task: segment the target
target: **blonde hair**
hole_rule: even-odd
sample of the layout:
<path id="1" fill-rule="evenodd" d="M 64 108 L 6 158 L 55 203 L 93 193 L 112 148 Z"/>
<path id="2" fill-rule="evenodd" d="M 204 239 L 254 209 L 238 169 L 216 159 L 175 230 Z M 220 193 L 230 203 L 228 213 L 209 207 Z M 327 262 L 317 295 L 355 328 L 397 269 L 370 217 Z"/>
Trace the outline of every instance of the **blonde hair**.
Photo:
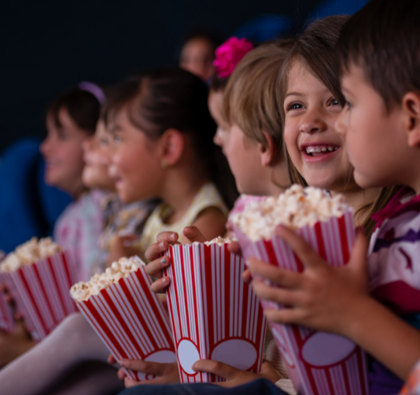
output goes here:
<path id="1" fill-rule="evenodd" d="M 268 143 L 263 132 L 264 131 L 272 138 L 276 149 L 275 156 L 281 155 L 283 148 L 283 128 L 276 91 L 278 87 L 277 82 L 280 70 L 292 44 L 292 40 L 280 40 L 263 44 L 249 52 L 239 63 L 228 80 L 223 99 L 222 114 L 225 120 L 229 125 L 236 124 L 247 137 L 260 143 L 267 147 Z"/>

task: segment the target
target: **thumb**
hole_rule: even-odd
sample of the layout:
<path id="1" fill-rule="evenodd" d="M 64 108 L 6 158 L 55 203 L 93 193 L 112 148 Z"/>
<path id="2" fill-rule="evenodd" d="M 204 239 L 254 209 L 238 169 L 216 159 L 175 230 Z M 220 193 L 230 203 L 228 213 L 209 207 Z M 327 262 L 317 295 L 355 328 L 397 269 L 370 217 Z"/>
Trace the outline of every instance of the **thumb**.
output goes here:
<path id="1" fill-rule="evenodd" d="M 201 242 L 201 243 L 206 241 L 206 239 L 204 236 L 196 226 L 188 226 L 183 229 L 183 233 L 190 243 L 197 242 Z"/>

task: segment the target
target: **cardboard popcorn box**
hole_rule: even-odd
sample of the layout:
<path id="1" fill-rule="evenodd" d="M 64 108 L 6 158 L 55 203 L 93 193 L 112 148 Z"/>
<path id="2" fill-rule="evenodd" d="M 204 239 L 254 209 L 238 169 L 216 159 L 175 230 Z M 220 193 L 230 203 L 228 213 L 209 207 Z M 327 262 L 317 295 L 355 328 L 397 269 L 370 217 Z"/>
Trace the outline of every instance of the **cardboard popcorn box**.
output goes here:
<path id="1" fill-rule="evenodd" d="M 2 293 L 0 296 L 0 330 L 4 331 L 7 333 L 13 332 L 14 326 L 13 313 L 11 307 L 7 301 L 6 301 L 5 297 Z M 7 288 L 6 277 L 4 273 L 0 273 L 0 285 L 5 285 Z"/>
<path id="2" fill-rule="evenodd" d="M 266 325 L 262 308 L 250 285 L 243 282 L 242 275 L 245 265 L 242 259 L 228 251 L 227 244 L 172 245 L 166 253 L 171 256 L 172 265 L 166 269 L 166 274 L 172 280 L 167 292 L 168 303 L 181 379 L 182 383 L 195 382 L 209 382 L 224 381 L 221 377 L 211 374 L 194 372 L 191 366 L 199 359 L 211 359 L 223 362 L 244 370 L 259 372 L 261 368 Z"/>
<path id="3" fill-rule="evenodd" d="M 310 329 L 294 325 L 283 325 L 270 323 L 270 327 L 283 357 L 290 377 L 298 392 L 307 395 L 361 395 L 368 394 L 368 382 L 366 357 L 363 351 L 358 346 L 348 339 L 335 334 L 320 332 Z M 327 262 L 336 267 L 344 265 L 348 262 L 355 238 L 355 230 L 352 210 L 348 209 L 342 217 L 331 217 L 328 221 L 317 223 L 313 226 L 308 226 L 301 228 L 297 231 Z M 304 266 L 288 245 L 278 238 L 253 242 L 236 227 L 233 234 L 237 237 L 245 258 L 254 256 L 261 260 L 286 269 L 299 272 L 304 271 Z M 262 301 L 264 308 L 285 308 L 269 302 Z"/>
<path id="4" fill-rule="evenodd" d="M 10 292 L 16 303 L 17 310 L 23 314 L 26 326 L 31 335 L 34 340 L 38 341 L 44 338 L 69 314 L 77 311 L 76 305 L 68 294 L 68 290 L 73 283 L 77 280 L 75 270 L 68 252 L 59 252 L 52 256 L 38 261 L 30 265 L 26 265 L 15 271 L 4 273 L 5 279 Z"/>
<path id="5" fill-rule="evenodd" d="M 154 362 L 166 363 L 177 362 L 170 327 L 169 318 L 162 304 L 157 296 L 150 291 L 151 281 L 143 266 L 100 291 L 97 295 L 91 295 L 87 300 L 76 303 L 79 309 L 117 360 L 124 359 L 144 360 Z M 153 376 L 147 375 L 127 369 L 124 370 L 131 379 L 139 381 L 153 378 Z"/>

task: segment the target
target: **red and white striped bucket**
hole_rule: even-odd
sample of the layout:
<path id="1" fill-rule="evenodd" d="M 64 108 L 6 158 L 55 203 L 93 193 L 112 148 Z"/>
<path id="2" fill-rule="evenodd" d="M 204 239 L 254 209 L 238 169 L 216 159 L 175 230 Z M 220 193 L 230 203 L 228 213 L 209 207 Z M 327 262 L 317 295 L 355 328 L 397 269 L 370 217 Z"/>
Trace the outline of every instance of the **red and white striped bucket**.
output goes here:
<path id="1" fill-rule="evenodd" d="M 366 356 L 358 346 L 348 339 L 334 334 L 321 332 L 294 325 L 285 325 L 269 323 L 271 329 L 284 360 L 290 377 L 298 392 L 307 395 L 368 395 L 368 382 Z M 349 209 L 342 217 L 316 223 L 313 227 L 305 227 L 298 230 L 298 234 L 317 251 L 319 255 L 333 266 L 340 267 L 348 262 L 355 238 L 355 230 L 352 210 Z M 303 264 L 286 243 L 275 237 L 268 241 L 264 240 L 252 243 L 241 231 L 236 228 L 234 233 L 238 240 L 245 258 L 256 257 L 261 260 L 283 268 L 301 273 L 305 269 Z M 262 301 L 264 308 L 285 308 L 269 302 Z"/>
<path id="2" fill-rule="evenodd" d="M 11 307 L 7 301 L 6 301 L 5 297 L 2 293 L 0 296 L 0 330 L 4 331 L 8 333 L 12 332 L 14 328 L 13 313 Z M 4 273 L 0 273 L 0 285 L 4 285 L 7 287 L 6 279 L 7 275 Z"/>
<path id="3" fill-rule="evenodd" d="M 37 341 L 41 340 L 47 336 L 66 316 L 73 312 L 77 311 L 75 304 L 69 295 L 68 291 L 72 284 L 77 280 L 74 266 L 70 260 L 69 255 L 65 252 L 60 252 L 46 259 L 38 261 L 30 265 L 22 267 L 14 272 L 4 273 L 7 286 L 16 303 L 17 310 L 24 315 L 25 324 L 33 339 Z"/>
<path id="4" fill-rule="evenodd" d="M 77 303 L 79 309 L 117 360 L 124 359 L 143 360 L 162 363 L 170 363 L 176 360 L 168 316 L 157 296 L 150 291 L 151 281 L 143 266 L 138 269 L 134 271 L 126 278 L 122 278 L 116 283 L 112 284 L 106 289 L 101 290 L 99 294 L 90 296 L 88 300 Z M 131 379 L 139 381 L 154 378 L 125 368 L 126 373 Z"/>
<path id="5" fill-rule="evenodd" d="M 214 244 L 207 246 L 203 244 L 170 246 L 167 253 L 171 256 L 172 264 L 165 272 L 172 280 L 167 292 L 169 310 L 176 347 L 181 380 L 183 383 L 194 382 L 210 382 L 225 381 L 221 377 L 211 374 L 194 372 L 191 367 L 198 359 L 211 359 L 223 362 L 241 369 L 253 372 L 259 372 L 261 368 L 266 324 L 262 308 L 250 285 L 243 282 L 242 273 L 245 267 L 243 259 L 229 252 L 226 245 L 221 246 Z"/>

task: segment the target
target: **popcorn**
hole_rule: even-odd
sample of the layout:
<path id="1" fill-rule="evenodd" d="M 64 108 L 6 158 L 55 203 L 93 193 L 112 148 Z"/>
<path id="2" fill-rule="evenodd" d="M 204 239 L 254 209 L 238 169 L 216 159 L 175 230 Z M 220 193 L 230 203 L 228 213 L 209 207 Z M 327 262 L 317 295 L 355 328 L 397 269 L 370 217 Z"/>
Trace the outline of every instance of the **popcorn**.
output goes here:
<path id="1" fill-rule="evenodd" d="M 224 238 L 220 236 L 219 236 L 209 241 L 207 241 L 203 243 L 207 246 L 213 245 L 211 244 L 216 244 L 219 246 L 223 246 L 224 244 L 228 244 L 234 241 L 228 238 Z M 197 245 L 202 244 L 199 242 L 195 242 L 192 244 Z"/>
<path id="2" fill-rule="evenodd" d="M 312 187 L 303 187 L 299 185 L 293 185 L 277 198 L 271 197 L 261 201 L 255 201 L 246 206 L 243 212 L 237 214 L 232 217 L 233 224 L 249 237 L 250 241 L 257 241 L 263 239 L 268 240 L 275 235 L 275 229 L 277 225 L 282 224 L 287 226 L 295 230 L 307 226 L 312 226 L 316 223 L 325 221 L 332 217 L 342 217 L 348 208 L 342 195 L 338 195 L 331 197 L 326 191 Z"/>
<path id="3" fill-rule="evenodd" d="M 15 251 L 7 255 L 0 265 L 0 272 L 12 272 L 17 270 L 24 266 L 27 266 L 39 260 L 45 259 L 54 255 L 57 253 L 62 251 L 61 247 L 57 244 L 53 242 L 51 238 L 44 238 L 39 240 L 35 237 L 27 242 L 17 247 Z"/>
<path id="4" fill-rule="evenodd" d="M 90 296 L 99 294 L 101 290 L 106 289 L 112 284 L 117 283 L 122 278 L 127 278 L 131 272 L 136 271 L 141 266 L 146 264 L 138 257 L 136 256 L 129 258 L 122 258 L 117 262 L 113 262 L 111 266 L 105 270 L 105 272 L 96 274 L 91 278 L 89 282 L 79 282 L 73 285 L 70 290 L 71 295 L 74 300 L 79 303 L 88 300 Z"/>

